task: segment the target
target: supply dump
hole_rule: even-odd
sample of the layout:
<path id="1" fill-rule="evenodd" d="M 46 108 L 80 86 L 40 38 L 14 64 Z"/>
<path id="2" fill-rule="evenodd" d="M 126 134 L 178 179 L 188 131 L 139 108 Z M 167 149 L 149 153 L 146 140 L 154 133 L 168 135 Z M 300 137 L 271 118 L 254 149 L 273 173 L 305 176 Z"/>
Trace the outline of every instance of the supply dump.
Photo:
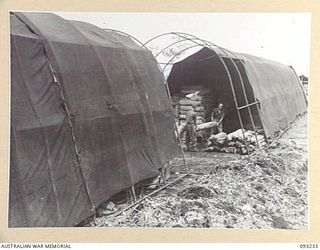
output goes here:
<path id="1" fill-rule="evenodd" d="M 70 227 L 74 226 L 183 227 L 307 229 L 308 198 L 307 121 L 307 99 L 300 80 L 291 66 L 246 54 L 235 53 L 184 33 L 166 33 L 143 43 L 122 31 L 103 29 L 85 22 L 66 20 L 52 13 L 10 12 L 11 85 L 11 107 L 9 213 L 8 227 Z M 201 48 L 180 60 L 174 60 L 183 51 L 172 53 L 163 67 L 149 43 L 169 34 L 180 36 L 172 45 L 185 41 L 202 41 Z M 166 76 L 165 69 L 169 64 L 172 68 Z M 159 51 L 171 50 L 169 45 Z"/>

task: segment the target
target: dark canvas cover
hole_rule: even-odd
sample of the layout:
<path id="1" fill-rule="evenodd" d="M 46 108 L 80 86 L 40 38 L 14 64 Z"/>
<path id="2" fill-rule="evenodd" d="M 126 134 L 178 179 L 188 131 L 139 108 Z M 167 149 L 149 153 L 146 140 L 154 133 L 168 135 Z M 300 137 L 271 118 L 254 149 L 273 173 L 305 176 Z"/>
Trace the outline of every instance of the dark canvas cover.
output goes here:
<path id="1" fill-rule="evenodd" d="M 173 110 L 166 92 L 163 77 L 152 54 L 136 45 L 131 39 L 113 32 L 107 32 L 90 24 L 65 20 L 53 14 L 43 13 L 12 13 L 10 17 L 11 25 L 11 146 L 9 220 L 9 227 L 46 226 L 74 226 L 94 212 L 94 208 L 115 194 L 143 180 L 158 175 L 159 169 L 179 152 L 174 132 Z"/>
<path id="2" fill-rule="evenodd" d="M 205 86 L 211 89 L 214 97 L 220 102 L 228 103 L 229 107 L 229 115 L 225 117 L 225 128 L 230 132 L 241 127 L 237 115 L 235 102 L 227 72 L 223 65 L 222 59 L 229 72 L 235 92 L 235 97 L 239 107 L 245 106 L 247 103 L 245 98 L 245 93 L 249 104 L 260 100 L 260 105 L 251 106 L 251 110 L 254 116 L 255 123 L 262 126 L 267 136 L 272 136 L 276 132 L 288 127 L 296 118 L 299 115 L 307 111 L 307 104 L 305 95 L 300 82 L 292 67 L 287 66 L 280 63 L 246 54 L 242 54 L 220 49 L 215 47 L 209 48 L 206 47 L 181 61 L 174 64 L 168 78 L 168 82 L 171 93 L 177 93 L 186 86 L 198 85 Z M 242 109 L 240 113 L 244 123 L 249 122 L 249 114 L 247 109 Z M 244 94 L 239 75 L 240 74 L 243 80 L 245 92 Z M 240 73 L 237 72 L 236 67 L 237 67 Z"/>
<path id="3" fill-rule="evenodd" d="M 246 54 L 237 54 L 238 58 L 244 60 L 247 74 L 248 77 L 253 89 L 255 98 L 261 101 L 260 110 L 260 116 L 267 136 L 271 136 L 276 132 L 286 128 L 295 120 L 297 116 L 307 112 L 307 100 L 301 84 L 293 68 L 287 65 L 250 55 Z"/>

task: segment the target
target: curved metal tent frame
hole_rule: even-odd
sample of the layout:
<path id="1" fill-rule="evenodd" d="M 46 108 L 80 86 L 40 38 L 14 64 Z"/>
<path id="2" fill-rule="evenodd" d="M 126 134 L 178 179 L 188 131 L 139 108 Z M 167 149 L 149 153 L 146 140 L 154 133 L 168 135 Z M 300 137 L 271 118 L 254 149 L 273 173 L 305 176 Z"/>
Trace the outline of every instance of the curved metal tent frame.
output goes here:
<path id="1" fill-rule="evenodd" d="M 119 30 L 113 29 L 102 28 L 104 29 L 102 30 L 109 31 L 110 31 L 118 33 L 128 37 L 135 41 L 142 47 L 147 49 L 147 47 L 145 47 L 145 46 L 140 40 L 133 36 L 125 32 Z"/>
<path id="2" fill-rule="evenodd" d="M 228 77 L 234 101 L 237 111 L 237 113 L 244 139 L 245 139 L 243 121 L 241 115 L 240 110 L 246 108 L 248 109 L 250 121 L 253 128 L 255 132 L 257 132 L 256 127 L 251 110 L 251 107 L 258 104 L 260 102 L 249 103 L 247 94 L 245 89 L 244 84 L 243 78 L 235 62 L 237 58 L 245 69 L 245 65 L 242 60 L 237 57 L 234 53 L 218 45 L 206 40 L 197 37 L 191 34 L 186 33 L 182 32 L 168 32 L 156 36 L 150 39 L 142 45 L 146 46 L 150 43 L 160 38 L 165 36 L 174 35 L 180 38 L 181 40 L 176 41 L 166 46 L 158 52 L 155 56 L 156 58 L 162 53 L 173 46 L 179 43 L 188 41 L 193 43 L 197 45 L 188 46 L 187 48 L 183 49 L 171 57 L 168 62 L 164 63 L 163 72 L 167 67 L 167 66 L 173 62 L 176 58 L 184 52 L 192 48 L 200 46 L 208 48 L 214 52 L 214 56 L 218 57 L 225 70 Z M 222 58 L 228 58 L 231 62 L 236 71 L 239 78 L 244 95 L 246 103 L 246 105 L 239 107 L 234 87 L 234 82 L 232 76 L 228 67 Z M 219 50 L 224 53 L 224 57 L 215 51 L 215 48 Z M 258 148 L 259 148 L 259 142 L 257 137 L 257 133 L 255 133 L 255 137 Z M 258 110 L 260 116 L 260 112 L 258 108 Z"/>
<path id="3" fill-rule="evenodd" d="M 156 59 L 160 54 L 161 54 L 166 51 L 166 50 L 174 45 L 178 44 L 179 43 L 185 42 L 187 39 L 185 39 L 181 40 L 179 40 L 170 44 L 167 46 L 166 46 L 158 52 L 155 56 Z M 200 40 L 197 38 L 193 38 L 195 39 L 189 39 L 187 40 L 192 40 L 190 41 L 196 40 Z"/>
<path id="4" fill-rule="evenodd" d="M 186 42 L 187 41 L 195 44 L 181 50 L 177 53 L 169 58 L 168 62 L 158 62 L 158 67 L 164 72 L 168 65 L 173 64 L 174 60 L 180 55 L 184 52 L 188 50 L 199 46 L 208 48 L 214 52 L 213 56 L 217 56 L 224 68 L 228 77 L 234 101 L 237 111 L 237 113 L 244 139 L 245 139 L 243 121 L 241 115 L 240 110 L 244 109 L 248 109 L 249 116 L 251 124 L 255 132 L 255 137 L 257 145 L 259 148 L 259 143 L 257 135 L 256 125 L 253 118 L 251 107 L 260 103 L 260 102 L 249 103 L 247 93 L 245 89 L 242 75 L 236 64 L 235 60 L 238 60 L 245 69 L 246 67 L 242 60 L 235 55 L 232 51 L 226 49 L 210 41 L 203 39 L 191 34 L 183 32 L 169 32 L 157 35 L 153 37 L 144 43 L 143 43 L 138 39 L 131 35 L 122 31 L 117 30 L 113 29 L 103 29 L 106 30 L 114 31 L 129 37 L 138 43 L 141 47 L 146 49 L 152 52 L 147 45 L 156 40 L 163 37 L 168 36 L 175 36 L 181 39 L 167 45 L 154 55 L 156 59 L 160 55 L 167 50 L 180 43 Z M 228 67 L 224 61 L 223 58 L 228 58 L 231 62 L 237 73 L 238 78 L 239 77 L 242 89 L 245 99 L 245 105 L 240 107 L 238 104 L 234 87 L 234 82 L 232 76 Z M 172 102 L 170 91 L 166 80 L 164 78 L 165 82 L 165 86 L 168 93 L 169 98 Z M 222 56 L 216 52 L 216 49 L 219 49 L 224 55 Z M 259 108 L 258 110 L 260 116 L 261 116 Z M 164 63 L 163 67 L 159 66 Z"/>
<path id="5" fill-rule="evenodd" d="M 184 52 L 190 49 L 198 47 L 205 47 L 210 49 L 213 53 L 212 57 L 218 57 L 218 58 L 226 72 L 230 85 L 232 92 L 233 99 L 237 110 L 237 113 L 243 135 L 248 152 L 249 152 L 247 142 L 245 136 L 245 132 L 241 115 L 240 110 L 247 108 L 249 113 L 251 124 L 256 133 L 256 126 L 253 119 L 251 111 L 251 107 L 260 103 L 260 102 L 249 103 L 244 85 L 243 78 L 234 60 L 238 59 L 245 69 L 243 61 L 239 58 L 232 52 L 224 48 L 204 39 L 202 39 L 191 34 L 186 33 L 182 32 L 170 32 L 161 34 L 154 37 L 143 43 L 135 37 L 125 32 L 113 29 L 103 29 L 118 33 L 126 36 L 137 42 L 141 47 L 151 52 L 152 54 L 152 50 L 147 46 L 150 42 L 154 41 L 159 38 L 166 36 L 173 35 L 181 39 L 168 45 L 167 45 L 154 55 L 155 59 L 156 58 L 168 49 L 177 44 L 188 41 L 194 44 L 181 50 L 170 58 L 167 62 L 162 63 L 157 61 L 159 69 L 163 72 L 168 66 L 173 63 L 176 58 Z M 175 124 L 175 130 L 177 134 L 185 169 L 186 169 L 186 174 L 179 177 L 175 180 L 170 183 L 166 184 L 162 187 L 158 189 L 146 196 L 136 201 L 134 185 L 131 187 L 131 191 L 134 198 L 134 203 L 125 208 L 114 215 L 116 216 L 129 209 L 133 207 L 137 204 L 141 202 L 150 196 L 175 183 L 190 174 L 188 168 L 182 147 L 181 140 L 176 123 Z M 228 67 L 223 59 L 225 58 L 230 59 L 232 64 L 235 68 L 241 84 L 243 92 L 245 97 L 246 105 L 239 107 L 234 87 L 234 82 L 232 76 Z M 163 74 L 162 74 L 168 96 L 168 97 L 172 103 L 171 93 L 169 89 L 168 84 Z M 217 48 L 224 54 L 223 56 L 216 52 Z M 257 136 L 255 136 L 256 142 L 259 148 L 259 144 Z M 163 67 L 159 66 L 164 63 Z M 160 173 L 162 177 L 163 177 L 163 173 Z M 259 114 L 260 114 L 259 108 L 258 110 Z"/>
<path id="6" fill-rule="evenodd" d="M 131 194 L 133 198 L 134 203 L 130 205 L 119 211 L 112 216 L 117 216 L 133 207 L 137 204 L 141 202 L 149 197 L 154 194 L 179 181 L 190 174 L 189 171 L 186 161 L 183 149 L 182 150 L 182 145 L 178 130 L 177 124 L 174 121 L 174 125 L 175 131 L 177 135 L 182 158 L 183 159 L 183 163 L 186 173 L 179 177 L 169 183 L 166 183 L 165 176 L 164 177 L 163 169 L 160 169 L 160 175 L 163 180 L 164 184 L 165 185 L 161 187 L 139 199 L 137 199 L 134 185 L 130 187 L 131 191 Z M 152 55 L 152 51 L 143 43 L 140 40 L 133 36 L 125 32 L 119 30 L 103 28 L 104 29 L 102 30 L 115 32 L 130 38 L 136 42 L 143 48 L 150 52 Z M 172 102 L 171 96 L 167 82 L 163 74 L 162 74 L 163 79 L 169 100 L 170 100 L 171 104 Z M 158 66 L 159 70 L 163 73 L 163 71 L 158 61 L 156 61 Z"/>

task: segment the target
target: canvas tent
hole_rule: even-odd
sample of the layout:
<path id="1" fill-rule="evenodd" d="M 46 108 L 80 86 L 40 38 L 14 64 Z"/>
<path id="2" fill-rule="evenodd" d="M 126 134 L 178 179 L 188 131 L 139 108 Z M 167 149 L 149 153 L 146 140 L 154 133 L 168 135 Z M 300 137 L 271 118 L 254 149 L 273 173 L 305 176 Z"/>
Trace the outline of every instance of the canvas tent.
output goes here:
<path id="1" fill-rule="evenodd" d="M 152 54 L 136 44 L 128 37 L 112 32 L 108 32 L 87 23 L 65 20 L 53 14 L 43 13 L 10 13 L 11 55 L 11 142 L 9 208 L 9 227 L 74 226 L 92 214 L 97 206 L 115 194 L 141 181 L 158 175 L 159 169 L 179 152 L 174 132 L 173 110 L 165 89 L 163 77 Z"/>
<path id="2" fill-rule="evenodd" d="M 212 110 L 221 102 L 225 104 L 226 114 L 224 121 L 224 128 L 225 132 L 231 132 L 240 128 L 242 121 L 244 129 L 262 129 L 267 137 L 273 136 L 276 132 L 289 126 L 290 123 L 294 121 L 297 116 L 307 111 L 307 102 L 300 82 L 292 67 L 265 59 L 245 54 L 236 53 L 217 47 L 203 45 L 202 49 L 191 55 L 181 61 L 174 64 L 168 78 L 168 82 L 170 90 L 172 96 L 177 102 L 187 94 L 195 91 L 199 91 L 205 95 L 205 117 L 208 122 Z"/>

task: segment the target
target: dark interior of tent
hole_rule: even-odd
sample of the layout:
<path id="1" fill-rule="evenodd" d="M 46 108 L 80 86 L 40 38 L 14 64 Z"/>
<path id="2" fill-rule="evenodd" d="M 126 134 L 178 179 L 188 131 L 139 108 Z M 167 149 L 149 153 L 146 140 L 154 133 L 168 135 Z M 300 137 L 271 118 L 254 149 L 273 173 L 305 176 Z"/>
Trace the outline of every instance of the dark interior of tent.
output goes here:
<path id="1" fill-rule="evenodd" d="M 172 96 L 177 96 L 184 97 L 183 89 L 190 89 L 190 91 L 199 90 L 199 96 L 204 91 L 209 91 L 207 105 L 205 108 L 205 118 L 206 122 L 210 121 L 211 114 L 213 110 L 220 103 L 224 103 L 225 117 L 223 123 L 223 128 L 224 132 L 229 133 L 241 128 L 241 121 L 245 130 L 254 130 L 252 123 L 258 131 L 262 130 L 262 125 L 259 113 L 259 104 L 247 106 L 258 101 L 254 96 L 253 90 L 251 86 L 244 66 L 244 62 L 237 58 L 223 57 L 219 57 L 217 53 L 211 49 L 205 47 L 199 51 L 183 60 L 174 64 L 168 78 L 168 84 Z M 238 114 L 235 101 L 239 109 Z M 240 122 L 239 114 L 242 118 Z M 230 77 L 227 75 L 229 70 Z M 234 95 L 232 88 L 233 85 Z M 251 112 L 250 116 L 249 108 Z"/>

